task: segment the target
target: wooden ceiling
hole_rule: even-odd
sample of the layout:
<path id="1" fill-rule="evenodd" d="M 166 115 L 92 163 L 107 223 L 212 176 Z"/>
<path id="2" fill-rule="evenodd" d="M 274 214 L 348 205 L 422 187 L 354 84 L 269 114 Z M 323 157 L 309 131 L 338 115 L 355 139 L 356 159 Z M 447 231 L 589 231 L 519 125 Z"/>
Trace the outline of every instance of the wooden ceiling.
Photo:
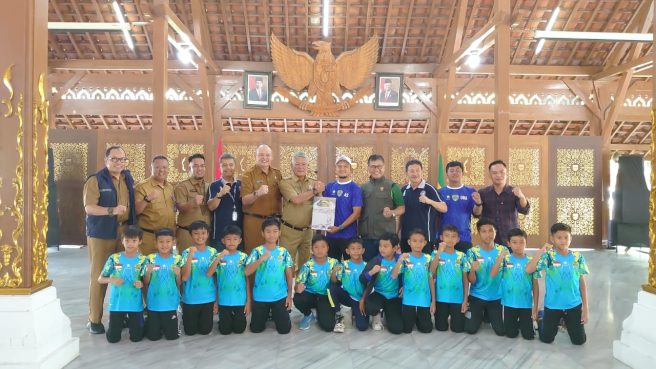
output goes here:
<path id="1" fill-rule="evenodd" d="M 331 0 L 330 5 L 330 39 L 335 54 L 358 47 L 375 34 L 380 38 L 380 63 L 439 63 L 443 61 L 445 45 L 450 28 L 454 26 L 455 0 Z M 545 28 L 554 8 L 560 6 L 560 12 L 553 30 L 624 32 L 636 16 L 641 0 L 590 0 L 586 1 L 548 0 L 512 0 L 511 64 L 593 66 L 605 66 L 617 43 L 565 42 L 547 41 L 541 53 L 535 55 L 536 41 L 532 36 L 532 31 Z M 310 52 L 311 42 L 321 39 L 321 22 L 321 0 L 200 0 L 205 5 L 207 29 L 211 40 L 211 53 L 216 61 L 270 61 L 269 38 L 273 32 L 292 48 Z M 120 32 L 90 32 L 78 33 L 55 31 L 49 32 L 49 58 L 53 60 L 78 59 L 140 59 L 147 60 L 152 58 L 152 40 L 150 8 L 146 0 L 126 0 L 121 2 L 128 22 L 144 22 L 131 28 L 131 32 L 135 45 L 134 51 L 129 49 Z M 61 22 L 117 22 L 109 0 L 49 0 L 49 20 Z M 492 12 L 493 0 L 469 0 L 463 39 L 469 39 L 489 21 Z M 189 29 L 193 29 L 191 2 L 197 0 L 170 0 L 171 8 Z M 483 55 L 483 63 L 492 64 L 493 52 L 492 48 Z M 646 47 L 643 55 L 651 50 Z"/>

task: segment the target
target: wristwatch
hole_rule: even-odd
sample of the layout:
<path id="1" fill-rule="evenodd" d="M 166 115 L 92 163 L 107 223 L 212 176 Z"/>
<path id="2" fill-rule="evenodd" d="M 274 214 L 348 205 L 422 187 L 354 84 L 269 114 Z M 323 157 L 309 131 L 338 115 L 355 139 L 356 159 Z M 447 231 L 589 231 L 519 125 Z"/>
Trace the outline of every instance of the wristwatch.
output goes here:
<path id="1" fill-rule="evenodd" d="M 148 195 L 145 195 L 143 199 L 145 202 L 150 203 L 151 203 L 151 201 L 148 197 Z"/>
<path id="2" fill-rule="evenodd" d="M 114 208 L 112 207 L 108 207 L 107 210 L 107 214 L 109 215 L 113 215 L 114 211 Z"/>

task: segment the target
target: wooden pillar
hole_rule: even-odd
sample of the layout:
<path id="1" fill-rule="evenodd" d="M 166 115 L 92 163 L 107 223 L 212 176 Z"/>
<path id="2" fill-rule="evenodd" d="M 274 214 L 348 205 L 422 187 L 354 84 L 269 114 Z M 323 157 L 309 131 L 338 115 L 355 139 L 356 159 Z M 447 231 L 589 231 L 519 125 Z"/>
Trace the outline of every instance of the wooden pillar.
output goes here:
<path id="1" fill-rule="evenodd" d="M 163 8 L 168 4 L 168 0 L 154 0 L 154 12 L 155 18 L 153 24 L 153 69 L 152 73 L 153 83 L 153 105 L 151 135 L 151 152 L 153 156 L 160 155 L 166 155 L 168 115 L 168 105 L 166 97 L 166 93 L 168 89 L 168 53 L 169 49 L 168 40 L 168 22 Z"/>
<path id="2" fill-rule="evenodd" d="M 656 295 L 656 139 L 653 137 L 656 137 L 656 101 L 652 101 L 651 126 L 651 178 L 650 176 L 651 187 L 649 203 L 650 214 L 649 225 L 649 234 L 650 246 L 647 283 L 643 287 L 644 290 Z M 652 68 L 652 95 L 656 90 L 656 68 Z M 653 7 L 654 15 L 652 23 L 656 30 L 656 7 Z M 656 38 L 654 38 L 651 45 L 656 46 Z M 652 54 L 653 61 L 656 62 L 656 54 Z"/>
<path id="3" fill-rule="evenodd" d="M 510 118 L 509 120 L 510 106 L 509 100 L 510 82 L 510 71 L 509 73 L 511 51 L 510 44 L 510 0 L 499 0 L 495 2 L 495 12 L 496 16 L 501 16 L 501 22 L 497 25 L 495 37 L 495 55 L 494 59 L 495 75 L 495 90 L 496 100 L 494 114 L 495 121 L 494 130 L 494 156 L 495 160 L 499 159 L 508 162 L 509 154 Z"/>

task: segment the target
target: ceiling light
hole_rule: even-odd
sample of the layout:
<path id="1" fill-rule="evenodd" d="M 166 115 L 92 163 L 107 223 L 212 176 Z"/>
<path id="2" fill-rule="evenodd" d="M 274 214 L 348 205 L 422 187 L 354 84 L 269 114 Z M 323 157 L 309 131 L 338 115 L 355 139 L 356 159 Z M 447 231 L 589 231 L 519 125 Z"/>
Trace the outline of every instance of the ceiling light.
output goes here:
<path id="1" fill-rule="evenodd" d="M 637 42 L 653 42 L 653 34 L 649 33 L 632 33 L 610 32 L 590 32 L 568 31 L 553 31 L 547 30 L 545 31 L 536 31 L 534 37 L 538 39 L 568 40 L 589 41 L 601 41 L 605 42 L 612 41 Z"/>
<path id="2" fill-rule="evenodd" d="M 186 64 L 190 64 L 194 61 L 193 60 L 192 56 L 188 48 L 182 47 L 181 46 L 178 50 L 177 54 L 178 58 L 182 63 Z"/>
<path id="3" fill-rule="evenodd" d="M 323 37 L 328 37 L 329 31 L 328 26 L 329 28 L 329 5 L 330 1 L 328 0 L 323 0 L 323 18 L 322 31 Z"/>
<path id="4" fill-rule="evenodd" d="M 125 40 L 131 50 L 134 50 L 134 44 L 130 35 L 129 30 L 130 29 L 129 24 L 125 20 L 121 8 L 116 0 L 114 0 L 112 4 L 115 15 L 120 24 L 122 24 L 124 27 L 122 31 Z"/>
<path id="5" fill-rule="evenodd" d="M 479 66 L 481 61 L 480 54 L 480 50 L 478 49 L 472 49 L 465 63 L 465 64 L 471 68 L 475 68 Z"/>
<path id="6" fill-rule="evenodd" d="M 556 7 L 553 11 L 548 22 L 546 27 L 546 31 L 551 31 L 555 22 L 560 11 L 560 7 Z M 540 39 L 537 46 L 535 51 L 535 55 L 539 54 L 542 49 L 544 45 L 545 41 L 544 39 Z"/>

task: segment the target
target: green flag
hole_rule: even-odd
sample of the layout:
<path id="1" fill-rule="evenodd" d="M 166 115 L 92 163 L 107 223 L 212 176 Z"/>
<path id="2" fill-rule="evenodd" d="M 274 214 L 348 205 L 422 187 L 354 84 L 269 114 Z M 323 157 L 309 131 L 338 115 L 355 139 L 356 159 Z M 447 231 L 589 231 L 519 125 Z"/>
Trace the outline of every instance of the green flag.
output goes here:
<path id="1" fill-rule="evenodd" d="M 438 178 L 437 176 L 438 184 L 438 188 L 441 188 L 445 186 L 445 179 L 444 174 L 445 174 L 442 156 L 441 153 L 438 153 Z"/>

